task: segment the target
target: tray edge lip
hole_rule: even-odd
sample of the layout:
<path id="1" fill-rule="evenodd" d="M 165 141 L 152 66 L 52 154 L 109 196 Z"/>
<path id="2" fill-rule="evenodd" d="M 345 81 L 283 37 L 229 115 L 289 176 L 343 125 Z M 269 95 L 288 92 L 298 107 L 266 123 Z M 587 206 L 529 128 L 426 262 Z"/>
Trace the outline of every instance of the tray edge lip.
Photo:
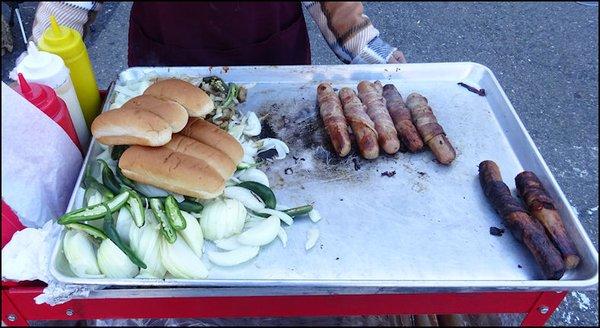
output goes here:
<path id="1" fill-rule="evenodd" d="M 516 120 L 520 129 L 526 137 L 527 142 L 534 151 L 551 183 L 564 203 L 568 205 L 566 209 L 571 216 L 575 218 L 575 226 L 591 254 L 595 265 L 594 274 L 590 278 L 578 280 L 446 280 L 389 280 L 400 282 L 433 282 L 437 283 L 444 282 L 477 282 L 476 287 L 456 286 L 445 287 L 429 285 L 415 286 L 389 285 L 375 284 L 359 285 L 352 282 L 365 282 L 365 280 L 347 280 L 341 285 L 329 285 L 326 281 L 304 280 L 288 285 L 292 287 L 342 288 L 347 287 L 363 288 L 370 287 L 414 289 L 412 288 L 434 289 L 465 290 L 474 291 L 488 288 L 492 290 L 502 290 L 512 288 L 528 290 L 558 290 L 568 288 L 582 290 L 595 289 L 598 285 L 598 254 L 589 236 L 583 227 L 579 218 L 574 212 L 572 206 L 560 187 L 523 123 L 493 72 L 488 66 L 475 62 L 467 61 L 465 62 L 415 63 L 395 64 L 375 64 L 353 65 L 344 64 L 330 65 L 272 65 L 250 66 L 197 66 L 165 67 L 145 67 L 141 66 L 129 67 L 119 73 L 115 82 L 111 84 L 101 112 L 106 111 L 109 107 L 109 98 L 114 92 L 114 88 L 121 80 L 123 74 L 130 71 L 147 70 L 156 68 L 180 70 L 195 68 L 221 69 L 222 73 L 224 67 L 243 69 L 267 67 L 273 69 L 285 68 L 290 69 L 302 67 L 326 67 L 330 68 L 341 67 L 355 67 L 354 69 L 373 67 L 383 68 L 388 66 L 399 67 L 406 65 L 417 65 L 421 66 L 436 65 L 468 65 L 482 69 L 492 80 L 509 109 L 511 114 Z M 50 263 L 50 273 L 58 281 L 63 283 L 87 285 L 99 285 L 88 278 L 68 277 L 57 271 L 55 264 L 59 254 L 62 239 L 65 229 L 61 227 L 59 238 L 55 242 Z M 97 141 L 92 135 L 86 156 L 82 162 L 82 166 L 68 204 L 67 211 L 72 208 L 80 184 L 93 147 Z M 201 285 L 205 280 L 195 280 L 195 283 L 179 285 L 174 284 L 163 287 L 187 287 L 204 288 L 219 287 L 216 281 L 208 285 Z M 258 282 L 258 285 L 247 287 L 286 287 L 280 284 L 275 286 L 274 280 L 247 280 L 243 282 Z M 135 287 L 150 286 L 153 280 L 146 283 L 130 285 L 125 281 L 105 286 L 126 286 Z M 236 282 L 236 284 L 222 287 L 243 287 L 237 283 L 243 283 L 241 279 L 225 279 L 217 282 Z M 520 287 L 515 282 L 541 283 L 531 287 Z M 507 283 L 500 286 L 494 286 L 478 283 L 487 281 L 492 281 L 496 283 Z M 563 282 L 552 286 L 543 286 L 548 282 Z M 306 282 L 323 282 L 312 286 Z M 139 281 L 135 279 L 122 279 L 132 281 Z"/>

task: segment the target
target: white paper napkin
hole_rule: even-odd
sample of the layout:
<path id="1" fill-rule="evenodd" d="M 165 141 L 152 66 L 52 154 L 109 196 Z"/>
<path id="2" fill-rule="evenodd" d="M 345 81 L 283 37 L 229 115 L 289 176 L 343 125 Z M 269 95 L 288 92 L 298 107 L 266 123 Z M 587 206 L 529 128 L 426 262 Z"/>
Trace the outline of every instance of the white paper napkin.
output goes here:
<path id="1" fill-rule="evenodd" d="M 41 227 L 49 220 L 54 219 L 63 214 L 66 209 L 82 164 L 82 155 L 61 127 L 46 115 L 3 82 L 2 87 L 2 110 L 1 149 L 2 159 L 1 163 L 2 175 L 2 198 L 13 210 L 19 217 L 21 222 L 28 227 Z"/>

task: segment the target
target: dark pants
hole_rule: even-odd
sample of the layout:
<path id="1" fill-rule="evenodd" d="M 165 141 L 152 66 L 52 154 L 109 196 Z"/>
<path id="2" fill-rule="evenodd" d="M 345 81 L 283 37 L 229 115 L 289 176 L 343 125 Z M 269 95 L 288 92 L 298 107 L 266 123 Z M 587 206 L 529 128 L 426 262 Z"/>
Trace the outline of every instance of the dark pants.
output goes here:
<path id="1" fill-rule="evenodd" d="M 300 2 L 134 2 L 130 17 L 128 60 L 129 66 L 229 66 L 256 65 L 302 65 L 311 63 L 309 40 Z"/>

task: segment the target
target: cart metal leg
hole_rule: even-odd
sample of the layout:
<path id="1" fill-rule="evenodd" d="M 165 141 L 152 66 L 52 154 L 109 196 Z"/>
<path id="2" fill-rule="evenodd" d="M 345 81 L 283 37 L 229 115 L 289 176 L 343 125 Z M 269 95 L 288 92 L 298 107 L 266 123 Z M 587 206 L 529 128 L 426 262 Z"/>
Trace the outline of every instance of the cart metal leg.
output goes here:
<path id="1" fill-rule="evenodd" d="M 566 292 L 508 292 L 397 294 L 359 295 L 300 295 L 278 296 L 217 296 L 185 297 L 159 297 L 139 298 L 95 298 L 75 299 L 57 306 L 39 305 L 35 304 L 34 298 L 42 292 L 43 287 L 10 287 L 2 290 L 2 321 L 8 325 L 26 325 L 28 320 L 71 320 L 137 318 L 189 318 L 324 316 L 430 314 L 473 314 L 496 313 L 527 313 L 521 325 L 528 326 L 539 326 L 544 325 L 565 296 Z"/>

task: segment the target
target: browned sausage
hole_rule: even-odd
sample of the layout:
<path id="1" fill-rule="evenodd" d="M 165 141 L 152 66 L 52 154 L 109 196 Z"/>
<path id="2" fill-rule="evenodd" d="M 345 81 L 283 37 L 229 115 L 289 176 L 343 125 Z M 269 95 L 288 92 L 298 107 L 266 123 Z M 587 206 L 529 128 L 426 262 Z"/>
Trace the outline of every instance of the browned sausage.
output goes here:
<path id="1" fill-rule="evenodd" d="M 366 106 L 368 115 L 375 124 L 375 128 L 378 134 L 378 138 L 379 144 L 387 154 L 394 154 L 399 150 L 400 144 L 399 140 L 397 136 L 397 132 L 394 126 L 391 118 L 386 108 L 385 101 L 382 95 L 378 93 L 377 88 L 371 83 L 367 81 L 361 81 L 358 85 L 358 95 L 363 104 Z"/>
<path id="2" fill-rule="evenodd" d="M 386 101 L 387 109 L 403 144 L 407 147 L 409 151 L 414 152 L 420 151 L 423 147 L 423 142 L 417 130 L 412 121 L 410 110 L 406 106 L 399 92 L 393 84 L 386 84 L 383 88 L 383 95 Z"/>
<path id="3" fill-rule="evenodd" d="M 579 264 L 580 258 L 575 246 L 569 237 L 563 224 L 561 217 L 554 204 L 553 200 L 548 194 L 541 182 L 533 172 L 525 171 L 516 176 L 515 180 L 518 191 L 521 197 L 525 202 L 532 216 L 538 220 L 544 227 L 550 238 L 561 253 L 565 262 L 567 270 L 574 268 Z"/>
<path id="4" fill-rule="evenodd" d="M 492 204 L 494 208 L 505 221 L 514 237 L 525 244 L 548 279 L 560 279 L 563 275 L 565 271 L 565 266 L 560 253 L 549 239 L 540 223 L 530 217 L 529 215 L 519 202 L 512 196 L 508 187 L 503 181 L 498 167 L 495 162 L 487 160 L 479 163 L 479 177 L 480 183 L 485 195 Z"/>
<path id="5" fill-rule="evenodd" d="M 340 101 L 337 95 L 329 83 L 321 83 L 317 89 L 318 105 L 319 103 L 320 114 L 335 151 L 341 158 L 345 156 L 351 151 L 351 143 L 346 122 Z"/>
<path id="6" fill-rule="evenodd" d="M 349 88 L 342 88 L 339 92 L 339 97 L 343 106 L 344 114 L 352 129 L 356 137 L 357 145 L 362 156 L 367 159 L 373 159 L 378 157 L 379 153 L 379 148 L 377 138 L 377 133 L 373 122 L 366 113 L 366 108 L 361 102 L 353 90 Z"/>
<path id="7" fill-rule="evenodd" d="M 435 116 L 425 97 L 417 93 L 412 93 L 407 98 L 406 105 L 410 110 L 413 123 L 419 132 L 423 140 L 429 147 L 438 161 L 442 164 L 448 165 L 455 159 L 456 155 L 455 151 L 451 144 L 447 138 L 443 128 L 439 125 Z"/>

